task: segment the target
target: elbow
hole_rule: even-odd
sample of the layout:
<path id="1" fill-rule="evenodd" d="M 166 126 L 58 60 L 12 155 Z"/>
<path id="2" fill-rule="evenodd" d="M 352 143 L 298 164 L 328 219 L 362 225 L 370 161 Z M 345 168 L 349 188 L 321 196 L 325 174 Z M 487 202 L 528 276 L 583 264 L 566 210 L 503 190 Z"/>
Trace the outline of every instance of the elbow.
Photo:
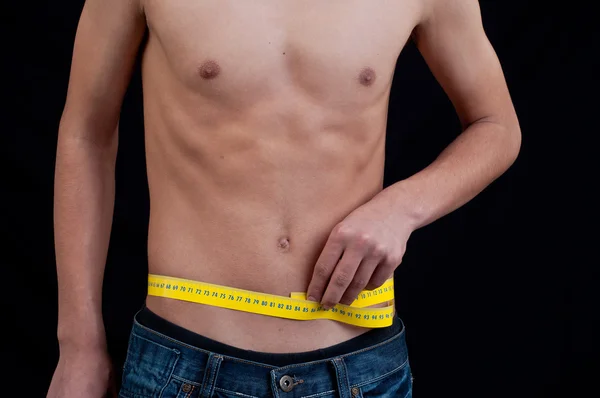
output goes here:
<path id="1" fill-rule="evenodd" d="M 496 148 L 501 167 L 504 166 L 504 170 L 508 169 L 517 159 L 520 153 L 522 140 L 521 130 L 517 117 L 514 117 L 502 119 L 489 117 L 479 119 L 474 122 L 467 125 L 467 127 L 474 125 L 479 125 L 483 126 L 483 122 L 490 133 L 489 137 L 493 137 L 493 144 Z"/>
<path id="2" fill-rule="evenodd" d="M 521 129 L 516 117 L 513 123 L 506 127 L 506 154 L 508 159 L 508 163 L 507 168 L 513 165 L 520 154 L 522 142 L 522 138 Z"/>
<path id="3" fill-rule="evenodd" d="M 520 125 L 516 115 L 504 118 L 504 120 L 498 120 L 497 118 L 495 123 L 493 122 L 496 126 L 495 134 L 497 147 L 500 154 L 501 162 L 504 166 L 504 170 L 510 168 L 516 161 L 521 151 L 522 137 Z"/>

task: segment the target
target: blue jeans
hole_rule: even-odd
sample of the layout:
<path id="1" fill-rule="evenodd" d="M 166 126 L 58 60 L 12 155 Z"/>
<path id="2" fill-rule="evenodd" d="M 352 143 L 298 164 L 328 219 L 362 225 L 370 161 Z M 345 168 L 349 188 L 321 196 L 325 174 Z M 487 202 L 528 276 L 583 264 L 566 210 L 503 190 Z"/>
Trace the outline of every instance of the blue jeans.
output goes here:
<path id="1" fill-rule="evenodd" d="M 119 398 L 169 398 L 173 397 L 188 398 L 212 397 L 217 398 L 324 398 L 332 397 L 349 398 L 412 398 L 412 381 L 405 339 L 405 330 L 400 318 L 396 317 L 393 327 L 374 329 L 346 342 L 319 350 L 299 353 L 275 354 L 244 350 L 218 342 L 188 331 L 161 318 L 144 308 L 136 315 L 130 337 L 129 346 L 123 372 L 123 381 Z"/>

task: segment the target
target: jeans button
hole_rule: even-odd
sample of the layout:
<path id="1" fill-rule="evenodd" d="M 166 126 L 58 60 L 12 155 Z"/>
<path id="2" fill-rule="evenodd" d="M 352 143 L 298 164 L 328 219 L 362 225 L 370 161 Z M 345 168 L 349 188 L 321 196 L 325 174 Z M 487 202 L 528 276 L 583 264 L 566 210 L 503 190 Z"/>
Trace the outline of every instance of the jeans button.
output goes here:
<path id="1" fill-rule="evenodd" d="M 354 397 L 354 398 L 359 396 L 359 389 L 360 388 L 354 387 L 351 389 L 352 397 Z"/>
<path id="2" fill-rule="evenodd" d="M 182 389 L 184 393 L 188 393 L 192 390 L 192 386 L 190 384 L 184 383 L 182 387 Z"/>
<path id="3" fill-rule="evenodd" d="M 280 379 L 279 383 L 281 388 L 284 392 L 288 392 L 292 390 L 294 386 L 292 377 L 288 376 L 289 375 L 285 375 Z"/>

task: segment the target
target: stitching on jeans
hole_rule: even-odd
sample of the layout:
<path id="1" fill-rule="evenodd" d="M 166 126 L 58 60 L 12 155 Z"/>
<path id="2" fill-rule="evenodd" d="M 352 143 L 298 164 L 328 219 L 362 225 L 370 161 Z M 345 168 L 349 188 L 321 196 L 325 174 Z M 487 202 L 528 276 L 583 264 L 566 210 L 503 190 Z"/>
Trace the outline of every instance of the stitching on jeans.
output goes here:
<path id="1" fill-rule="evenodd" d="M 150 344 L 156 345 L 169 351 L 175 354 L 175 360 L 171 368 L 170 372 L 168 374 L 167 380 L 165 384 L 161 389 L 159 394 L 159 398 L 161 398 L 164 391 L 170 382 L 174 371 L 175 366 L 179 359 L 180 352 L 177 350 L 163 345 L 143 337 L 132 331 L 130 336 L 138 338 Z M 130 348 L 131 344 L 130 343 L 127 352 L 126 360 L 123 364 L 127 364 L 127 360 L 132 360 L 130 357 L 131 353 Z M 125 366 L 123 366 L 123 373 L 125 369 Z"/>
<path id="2" fill-rule="evenodd" d="M 229 361 L 242 363 L 246 364 L 259 366 L 270 370 L 278 368 L 276 366 L 265 364 L 258 362 L 251 361 L 220 354 L 225 360 L 225 358 Z"/>
<path id="3" fill-rule="evenodd" d="M 169 372 L 169 376 L 167 379 L 167 381 L 163 387 L 160 391 L 159 396 L 159 398 L 162 398 L 164 391 L 169 384 L 170 384 L 175 367 L 179 359 L 179 353 L 177 350 L 173 350 L 176 351 L 176 357 L 174 362 L 172 366 L 171 367 L 171 371 Z"/>
<path id="4" fill-rule="evenodd" d="M 123 365 L 121 371 L 121 379 L 124 380 L 125 378 L 125 370 L 127 366 L 130 366 L 131 358 L 131 335 L 130 337 L 126 355 L 125 360 L 123 363 Z"/>
<path id="5" fill-rule="evenodd" d="M 404 368 L 408 363 L 408 359 L 396 368 L 382 375 L 376 377 L 367 381 L 365 381 L 359 384 L 352 385 L 351 387 L 361 387 L 368 384 L 375 382 L 384 378 Z"/>
<path id="6" fill-rule="evenodd" d="M 200 391 L 199 395 L 205 395 L 207 396 L 212 395 L 212 390 L 214 390 L 214 381 L 215 383 L 214 375 L 216 371 L 216 367 L 215 362 L 217 362 L 220 356 L 216 354 L 212 354 L 209 358 L 208 362 L 209 364 L 208 368 L 211 372 L 207 374 L 205 369 L 205 374 L 203 379 L 201 391 Z M 220 361 L 218 365 L 220 369 Z"/>
<path id="7" fill-rule="evenodd" d="M 131 335 L 128 342 L 128 346 L 126 355 L 124 363 L 125 365 L 130 358 L 131 348 Z"/>
<path id="8" fill-rule="evenodd" d="M 351 389 L 349 385 L 349 377 L 347 368 L 343 359 L 340 359 L 340 363 L 341 363 L 344 375 L 343 379 L 344 383 L 344 387 L 347 388 L 346 394 L 350 394 L 347 396 L 350 398 L 351 393 Z"/>
<path id="9" fill-rule="evenodd" d="M 331 361 L 335 370 L 336 376 L 336 384 L 339 390 L 340 387 L 340 373 L 337 365 L 336 364 L 336 360 L 332 360 L 334 361 Z M 342 391 L 340 389 L 339 393 L 340 397 L 342 398 L 341 395 L 342 395 Z"/>
<path id="10" fill-rule="evenodd" d="M 270 373 L 271 377 L 271 386 L 273 393 L 275 396 L 275 398 L 279 398 L 279 390 L 277 386 L 275 381 L 276 377 L 276 371 L 274 370 L 273 369 Z"/>
<path id="11" fill-rule="evenodd" d="M 249 398 L 260 398 L 258 397 L 241 393 L 224 389 L 217 387 L 215 387 L 214 390 L 216 391 L 223 392 L 228 394 L 232 394 L 237 396 Z"/>
<path id="12" fill-rule="evenodd" d="M 197 387 L 201 386 L 201 383 L 196 382 L 186 379 L 174 374 L 172 377 L 174 379 L 180 381 L 184 383 L 190 384 Z"/>
<path id="13" fill-rule="evenodd" d="M 339 395 L 343 398 L 346 394 L 343 388 L 345 383 L 347 387 L 349 383 L 347 379 L 347 370 L 344 361 L 341 359 L 337 359 L 332 361 L 337 376 L 337 380 L 336 380 L 339 391 Z"/>
<path id="14" fill-rule="evenodd" d="M 212 359 L 211 361 L 210 378 L 208 381 L 206 388 L 208 388 L 208 391 L 204 390 L 208 397 L 210 391 L 212 396 L 212 392 L 209 390 L 212 390 L 214 386 L 214 375 L 216 371 L 216 363 L 215 365 L 216 360 Z M 213 357 L 217 359 L 217 356 Z"/>
<path id="15" fill-rule="evenodd" d="M 188 392 L 184 398 L 189 398 L 196 387 L 192 385 L 192 387 L 189 392 Z"/>
<path id="16" fill-rule="evenodd" d="M 319 393 L 306 396 L 301 397 L 303 398 L 314 398 L 326 395 L 332 394 L 336 392 L 336 390 L 330 390 L 328 391 Z"/>
<path id="17" fill-rule="evenodd" d="M 214 389 L 216 385 L 216 381 L 219 373 L 223 358 L 222 356 L 218 355 L 216 360 L 217 364 L 215 366 L 215 370 L 212 382 L 211 383 L 211 396 L 214 392 Z"/>
<path id="18" fill-rule="evenodd" d="M 208 371 L 212 365 L 211 355 L 209 355 L 209 357 L 206 363 L 206 368 L 204 369 L 204 373 L 203 375 L 199 393 L 199 398 L 203 398 L 201 397 L 205 395 L 204 394 L 207 382 L 207 378 L 209 377 L 209 373 Z"/>

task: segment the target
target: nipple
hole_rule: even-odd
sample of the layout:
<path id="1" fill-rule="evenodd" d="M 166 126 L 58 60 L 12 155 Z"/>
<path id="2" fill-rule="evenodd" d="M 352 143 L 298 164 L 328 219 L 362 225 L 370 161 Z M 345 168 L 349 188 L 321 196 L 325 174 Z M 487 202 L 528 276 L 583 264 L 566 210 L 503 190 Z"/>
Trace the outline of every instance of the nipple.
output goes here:
<path id="1" fill-rule="evenodd" d="M 365 68 L 361 70 L 359 77 L 359 83 L 365 86 L 369 86 L 373 84 L 376 78 L 376 76 L 375 71 L 371 68 Z"/>
<path id="2" fill-rule="evenodd" d="M 217 76 L 220 72 L 220 67 L 215 61 L 209 60 L 205 62 L 199 67 L 199 73 L 201 77 L 208 80 L 217 77 Z"/>

